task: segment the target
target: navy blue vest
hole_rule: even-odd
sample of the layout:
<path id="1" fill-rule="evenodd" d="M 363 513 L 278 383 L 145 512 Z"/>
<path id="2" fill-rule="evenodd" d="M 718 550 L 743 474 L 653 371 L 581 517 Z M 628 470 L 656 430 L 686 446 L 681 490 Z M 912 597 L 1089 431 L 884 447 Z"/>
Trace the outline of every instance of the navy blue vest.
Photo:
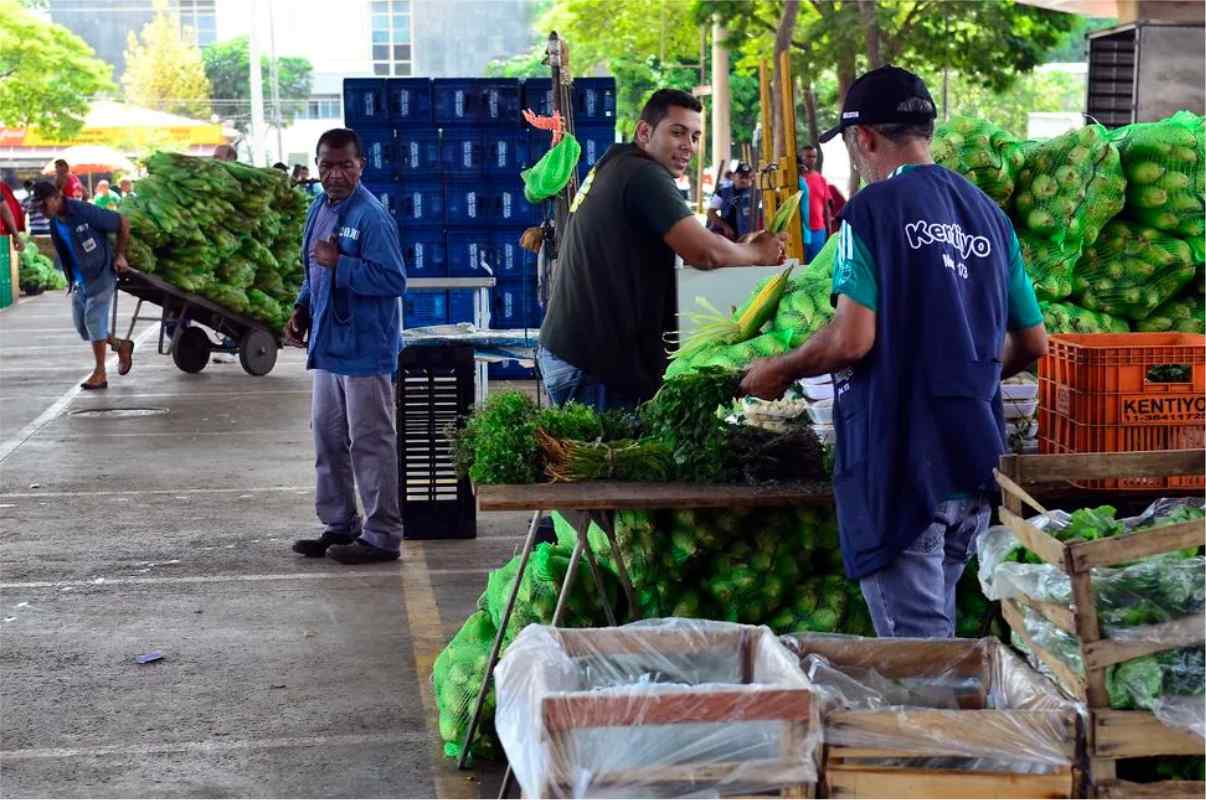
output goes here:
<path id="1" fill-rule="evenodd" d="M 866 246 L 875 265 L 878 293 L 875 346 L 859 364 L 835 376 L 837 448 L 834 481 L 843 556 L 848 576 L 860 579 L 889 565 L 931 523 L 937 504 L 954 495 L 988 489 L 993 483 L 992 471 L 1005 447 L 1005 428 L 999 387 L 1002 367 L 1000 357 L 1007 327 L 1007 296 L 1011 223 L 992 200 L 962 177 L 939 166 L 923 166 L 862 189 L 845 207 L 842 216 Z"/>

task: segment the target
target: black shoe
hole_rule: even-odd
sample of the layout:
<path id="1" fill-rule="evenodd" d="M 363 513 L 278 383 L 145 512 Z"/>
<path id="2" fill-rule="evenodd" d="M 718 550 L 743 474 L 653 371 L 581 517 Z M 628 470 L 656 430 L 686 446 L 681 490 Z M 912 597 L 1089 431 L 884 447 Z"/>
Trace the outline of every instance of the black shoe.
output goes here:
<path id="1" fill-rule="evenodd" d="M 539 521 L 535 535 L 534 544 L 547 543 L 553 545 L 557 545 L 557 533 L 552 518 L 548 516 L 544 516 Z"/>
<path id="2" fill-rule="evenodd" d="M 325 531 L 318 539 L 304 539 L 296 541 L 291 548 L 294 552 L 310 558 L 322 558 L 330 547 L 338 545 L 349 545 L 355 541 L 357 535 L 351 534 L 340 534 L 329 531 Z"/>
<path id="3" fill-rule="evenodd" d="M 331 559 L 343 564 L 349 565 L 387 562 L 399 559 L 401 553 L 376 547 L 358 539 L 350 544 L 330 547 L 328 555 Z"/>

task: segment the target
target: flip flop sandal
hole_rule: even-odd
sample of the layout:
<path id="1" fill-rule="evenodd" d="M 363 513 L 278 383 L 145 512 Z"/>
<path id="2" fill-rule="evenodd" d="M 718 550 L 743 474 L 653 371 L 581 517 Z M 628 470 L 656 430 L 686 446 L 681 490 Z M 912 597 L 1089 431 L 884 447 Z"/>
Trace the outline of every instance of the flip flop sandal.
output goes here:
<path id="1" fill-rule="evenodd" d="M 132 367 L 132 356 L 134 349 L 134 342 L 131 340 L 125 340 L 117 347 L 117 352 L 119 360 L 118 374 L 123 376 L 129 373 Z"/>
<path id="2" fill-rule="evenodd" d="M 96 384 L 90 384 L 86 382 L 80 384 L 84 390 L 100 390 L 107 389 L 108 385 L 107 379 L 106 380 Z"/>

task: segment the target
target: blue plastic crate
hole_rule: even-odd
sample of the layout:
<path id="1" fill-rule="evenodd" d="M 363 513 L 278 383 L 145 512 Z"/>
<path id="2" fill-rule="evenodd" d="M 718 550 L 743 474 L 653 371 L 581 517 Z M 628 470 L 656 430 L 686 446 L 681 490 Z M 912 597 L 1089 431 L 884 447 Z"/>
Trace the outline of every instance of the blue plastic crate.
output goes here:
<path id="1" fill-rule="evenodd" d="M 403 179 L 410 177 L 439 177 L 443 170 L 441 159 L 439 132 L 435 130 L 415 128 L 397 128 L 396 133 L 396 142 L 398 169 L 399 176 Z"/>
<path id="2" fill-rule="evenodd" d="M 400 232 L 400 239 L 408 277 L 416 278 L 445 277 L 448 271 L 445 240 L 442 231 L 435 229 L 424 229 L 420 228 L 408 229 L 402 228 Z"/>
<path id="3" fill-rule="evenodd" d="M 574 122 L 576 127 L 589 125 L 608 124 L 614 126 L 616 114 L 616 93 L 615 78 L 574 78 L 571 89 L 574 108 Z"/>
<path id="4" fill-rule="evenodd" d="M 400 201 L 398 187 L 395 182 L 377 183 L 366 181 L 362 183 L 368 191 L 374 195 L 391 216 L 397 219 L 399 210 Z"/>
<path id="5" fill-rule="evenodd" d="M 475 323 L 475 298 L 476 290 L 468 289 L 448 290 L 448 310 L 449 323 L 454 324 L 465 322 L 470 323 Z"/>
<path id="6" fill-rule="evenodd" d="M 445 224 L 444 186 L 441 180 L 430 179 L 408 179 L 397 184 L 397 210 L 396 215 L 401 229 L 405 230 L 411 227 L 439 227 Z"/>
<path id="7" fill-rule="evenodd" d="M 484 173 L 489 176 L 503 176 L 514 178 L 523 170 L 531 166 L 529 140 L 527 132 L 521 129 L 510 130 L 485 128 L 482 133 Z"/>
<path id="8" fill-rule="evenodd" d="M 530 380 L 536 377 L 535 369 L 531 367 L 524 367 L 516 360 L 488 363 L 488 375 L 491 380 Z"/>
<path id="9" fill-rule="evenodd" d="M 605 125 L 601 126 L 578 126 L 575 135 L 581 146 L 582 150 L 579 162 L 579 172 L 581 178 L 599 161 L 615 141 L 615 130 L 613 125 Z"/>
<path id="10" fill-rule="evenodd" d="M 448 296 L 446 290 L 413 290 L 407 292 L 403 299 L 403 326 L 408 329 L 448 323 Z"/>
<path id="11" fill-rule="evenodd" d="M 465 128 L 450 128 L 444 131 L 440 148 L 442 168 L 445 174 L 453 176 L 477 176 L 482 174 L 484 169 L 484 154 L 482 135 L 480 130 Z"/>
<path id="12" fill-rule="evenodd" d="M 514 279 L 535 281 L 537 269 L 537 255 L 520 246 L 519 239 L 525 228 L 519 227 L 494 230 L 492 237 L 492 254 L 494 259 L 492 266 L 496 277 L 500 279 Z"/>
<path id="13" fill-rule="evenodd" d="M 446 224 L 451 227 L 480 227 L 492 224 L 494 214 L 492 209 L 494 202 L 489 185 L 480 178 L 467 180 L 450 178 L 446 184 L 445 207 Z"/>
<path id="14" fill-rule="evenodd" d="M 522 107 L 540 116 L 551 116 L 553 112 L 552 87 L 552 82 L 550 78 L 528 78 L 523 81 L 522 90 Z"/>
<path id="15" fill-rule="evenodd" d="M 390 121 L 397 127 L 410 126 L 430 127 L 433 122 L 432 87 L 430 78 L 388 78 L 385 89 Z"/>
<path id="16" fill-rule="evenodd" d="M 497 226 L 519 226 L 526 227 L 539 224 L 542 218 L 541 206 L 529 203 L 525 196 L 522 181 L 518 179 L 511 179 L 502 182 L 488 184 L 485 189 L 491 200 L 491 224 Z"/>
<path id="17" fill-rule="evenodd" d="M 471 230 L 448 230 L 446 234 L 446 260 L 449 277 L 487 277 L 493 272 L 495 259 L 493 252 L 493 242 L 490 230 L 482 228 Z"/>
<path id="18" fill-rule="evenodd" d="M 543 318 L 543 312 L 536 299 L 536 280 L 510 280 L 504 279 L 497 282 L 492 294 L 491 319 L 490 328 L 498 329 L 538 328 Z"/>
<path id="19" fill-rule="evenodd" d="M 374 78 L 345 78 L 343 85 L 343 101 L 345 125 L 350 128 L 357 129 L 361 127 L 384 127 L 390 125 L 390 116 L 386 96 L 386 79 Z"/>
<path id="20" fill-rule="evenodd" d="M 365 158 L 363 178 L 370 181 L 380 181 L 396 180 L 398 176 L 398 154 L 393 128 L 361 128 L 356 130 L 361 139 Z"/>
<path id="21" fill-rule="evenodd" d="M 437 79 L 433 81 L 433 103 L 435 124 L 442 127 L 484 125 L 519 125 L 521 121 L 520 108 L 521 101 L 519 80 L 515 79 L 471 78 Z"/>

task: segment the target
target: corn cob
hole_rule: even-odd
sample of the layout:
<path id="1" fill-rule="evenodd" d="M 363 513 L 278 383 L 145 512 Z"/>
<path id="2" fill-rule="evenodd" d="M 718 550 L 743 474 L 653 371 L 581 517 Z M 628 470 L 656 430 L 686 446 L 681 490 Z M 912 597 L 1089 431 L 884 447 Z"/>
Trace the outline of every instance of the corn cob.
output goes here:
<path id="1" fill-rule="evenodd" d="M 777 234 L 786 230 L 789 223 L 794 217 L 799 208 L 802 197 L 802 191 L 797 191 L 783 202 L 776 212 L 768 228 L 769 232 Z"/>

